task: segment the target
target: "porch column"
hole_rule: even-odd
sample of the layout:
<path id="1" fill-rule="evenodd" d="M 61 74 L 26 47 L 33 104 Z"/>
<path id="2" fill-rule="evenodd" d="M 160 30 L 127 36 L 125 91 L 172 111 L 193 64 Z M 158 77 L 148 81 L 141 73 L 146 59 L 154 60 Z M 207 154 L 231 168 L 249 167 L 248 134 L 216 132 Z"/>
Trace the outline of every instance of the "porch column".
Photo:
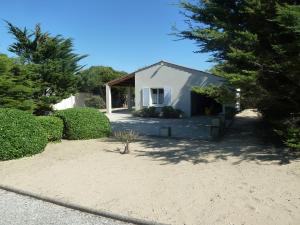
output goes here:
<path id="1" fill-rule="evenodd" d="M 128 109 L 131 110 L 132 109 L 131 94 L 131 87 L 127 87 L 127 101 Z"/>
<path id="2" fill-rule="evenodd" d="M 111 114 L 112 110 L 111 105 L 111 88 L 107 83 L 106 85 L 106 112 L 107 114 Z"/>

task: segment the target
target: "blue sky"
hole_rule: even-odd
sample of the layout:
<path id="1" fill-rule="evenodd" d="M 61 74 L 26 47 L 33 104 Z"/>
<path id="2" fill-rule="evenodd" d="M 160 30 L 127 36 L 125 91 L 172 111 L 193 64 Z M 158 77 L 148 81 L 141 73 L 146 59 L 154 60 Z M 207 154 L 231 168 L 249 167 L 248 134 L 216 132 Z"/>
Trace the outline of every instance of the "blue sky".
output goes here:
<path id="1" fill-rule="evenodd" d="M 64 36 L 73 38 L 75 50 L 77 53 L 90 55 L 80 62 L 88 67 L 94 65 L 101 65 L 110 66 L 118 70 L 130 72 L 147 65 L 163 60 L 190 67 L 202 70 L 210 69 L 213 64 L 206 62 L 209 58 L 208 54 L 197 54 L 192 51 L 197 50 L 196 44 L 189 40 L 175 41 L 176 37 L 169 35 L 172 31 L 173 24 L 180 29 L 185 27 L 184 18 L 179 12 L 179 7 L 175 5 L 178 1 L 174 0 L 62 0 L 10 0 L 1 2 L 0 17 L 3 20 L 7 20 L 18 26 L 25 26 L 32 29 L 36 23 L 41 23 L 43 29 L 54 35 L 59 34 Z M 13 41 L 12 37 L 7 33 L 5 21 L 0 21 L 0 52 L 8 54 L 7 48 Z"/>

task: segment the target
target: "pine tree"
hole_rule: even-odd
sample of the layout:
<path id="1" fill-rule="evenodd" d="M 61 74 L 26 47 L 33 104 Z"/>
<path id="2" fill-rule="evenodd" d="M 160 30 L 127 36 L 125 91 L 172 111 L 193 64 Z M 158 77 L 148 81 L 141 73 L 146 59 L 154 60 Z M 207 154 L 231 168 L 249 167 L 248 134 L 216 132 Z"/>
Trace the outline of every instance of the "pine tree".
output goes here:
<path id="1" fill-rule="evenodd" d="M 2 54 L 0 56 L 0 107 L 11 108 L 15 108 L 32 112 L 36 107 L 36 105 L 32 97 L 38 90 L 34 84 L 29 78 L 30 72 L 23 67 L 14 59 L 8 58 L 6 55 Z"/>
<path id="2" fill-rule="evenodd" d="M 81 71 L 78 75 L 79 76 L 79 80 L 78 87 L 79 85 L 79 90 L 83 92 L 87 92 L 100 95 L 105 98 L 105 83 L 118 78 L 127 74 L 126 72 L 121 71 L 117 71 L 110 67 L 100 66 L 93 66 L 89 68 Z"/>
<path id="3" fill-rule="evenodd" d="M 27 30 L 27 28 L 21 29 L 8 22 L 7 22 L 9 31 L 14 37 L 16 41 L 9 48 L 9 50 L 17 55 L 30 72 L 30 80 L 36 84 L 39 91 L 32 97 L 37 106 L 35 113 L 38 114 L 42 114 L 52 109 L 52 105 L 71 95 L 77 91 L 77 84 L 78 80 L 76 75 L 82 67 L 78 65 L 78 62 L 86 56 L 79 56 L 73 52 L 73 43 L 71 39 L 66 39 L 59 35 L 53 36 L 46 32 L 42 32 L 40 25 L 38 24 L 32 32 Z"/>
<path id="4" fill-rule="evenodd" d="M 180 37 L 196 41 L 199 48 L 199 52 L 207 52 L 212 53 L 213 61 L 217 62 L 214 72 L 227 78 L 234 85 L 242 89 L 242 99 L 245 106 L 256 106 L 267 117 L 281 118 L 288 116 L 291 112 L 300 112 L 300 82 L 299 78 L 300 54 L 300 34 L 299 30 L 300 24 L 300 10 L 299 1 L 293 0 L 203 0 L 193 4 L 185 1 L 181 5 L 188 20 L 189 28 L 178 33 Z"/>

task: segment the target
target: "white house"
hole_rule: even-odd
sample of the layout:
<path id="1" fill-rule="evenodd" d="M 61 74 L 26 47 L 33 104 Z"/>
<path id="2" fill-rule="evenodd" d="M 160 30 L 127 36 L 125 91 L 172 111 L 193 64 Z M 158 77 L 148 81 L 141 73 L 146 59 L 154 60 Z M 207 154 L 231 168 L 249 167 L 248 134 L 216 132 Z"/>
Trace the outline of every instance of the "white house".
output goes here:
<path id="1" fill-rule="evenodd" d="M 111 86 L 124 86 L 128 87 L 128 99 L 132 99 L 132 94 L 134 89 L 134 97 L 135 111 L 143 108 L 152 106 L 156 107 L 171 106 L 184 112 L 187 117 L 203 113 L 204 108 L 213 104 L 217 105 L 217 103 L 207 97 L 194 94 L 191 90 L 195 86 L 220 85 L 226 81 L 226 79 L 212 74 L 163 61 L 159 62 L 138 70 L 124 77 L 111 81 L 106 84 L 106 106 L 108 114 L 112 112 L 111 105 Z M 130 100 L 127 107 L 131 108 L 131 102 Z M 222 112 L 222 107 L 220 104 L 219 108 Z"/>

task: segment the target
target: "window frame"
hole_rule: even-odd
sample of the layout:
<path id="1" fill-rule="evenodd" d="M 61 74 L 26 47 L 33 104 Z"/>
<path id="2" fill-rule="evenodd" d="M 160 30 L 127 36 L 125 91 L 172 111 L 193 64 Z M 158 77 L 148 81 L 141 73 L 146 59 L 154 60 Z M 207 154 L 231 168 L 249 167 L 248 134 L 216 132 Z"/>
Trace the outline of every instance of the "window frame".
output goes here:
<path id="1" fill-rule="evenodd" d="M 165 92 L 164 88 L 160 87 L 156 88 L 150 88 L 151 104 L 153 106 L 163 106 L 165 102 Z M 161 104 L 159 104 L 159 90 L 162 90 L 163 91 L 162 95 L 163 93 L 163 100 Z M 156 96 L 156 102 L 158 103 L 153 103 L 153 95 L 154 95 L 152 91 L 155 90 L 157 91 Z"/>

